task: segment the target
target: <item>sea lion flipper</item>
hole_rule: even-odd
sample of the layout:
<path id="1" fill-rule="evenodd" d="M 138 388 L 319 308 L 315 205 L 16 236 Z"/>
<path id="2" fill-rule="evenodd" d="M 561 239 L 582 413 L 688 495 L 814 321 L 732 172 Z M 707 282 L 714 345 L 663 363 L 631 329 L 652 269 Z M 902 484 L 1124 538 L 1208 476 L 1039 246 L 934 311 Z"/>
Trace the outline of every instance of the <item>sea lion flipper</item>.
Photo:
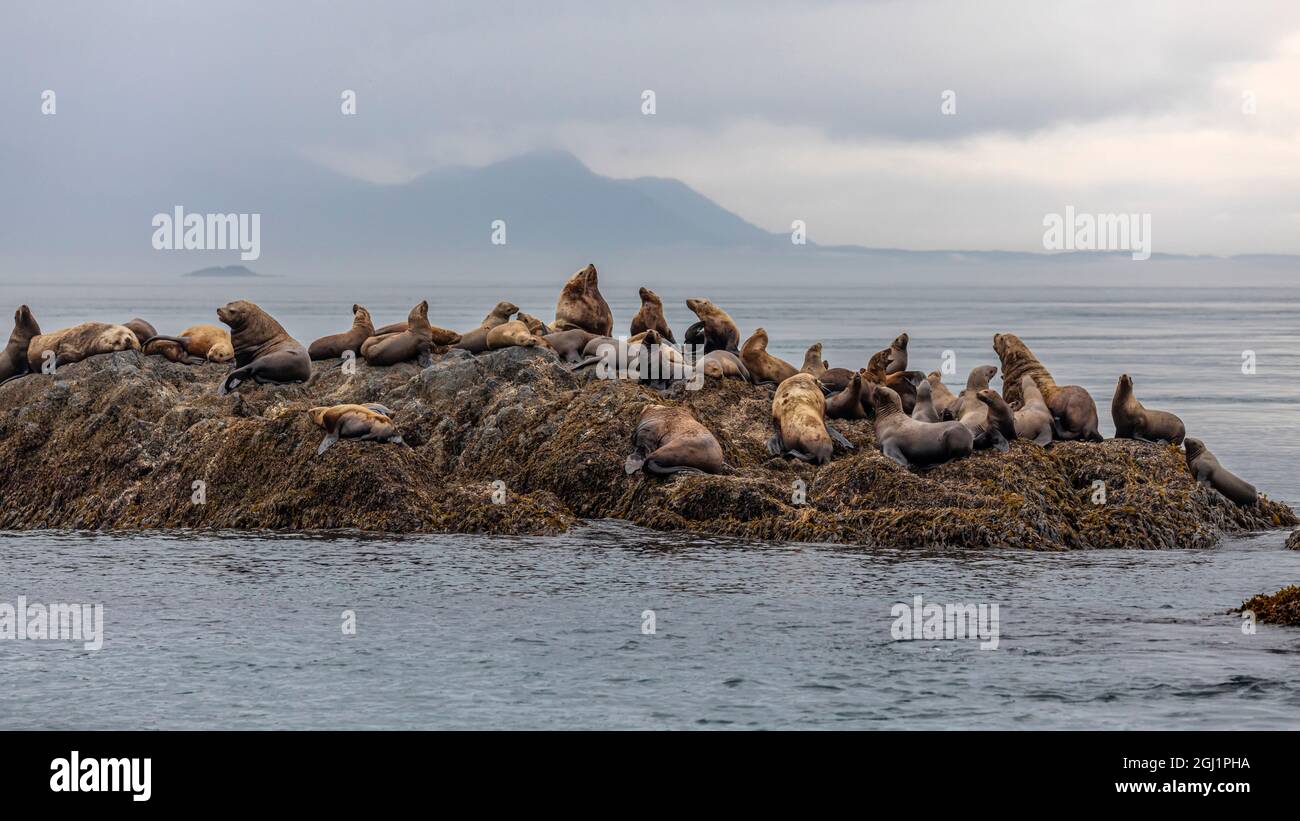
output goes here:
<path id="1" fill-rule="evenodd" d="M 825 427 L 827 431 L 834 443 L 839 445 L 846 450 L 851 450 L 856 449 L 854 445 L 831 425 L 826 422 Z"/>
<path id="2" fill-rule="evenodd" d="M 417 360 L 420 367 L 427 368 L 433 366 L 433 359 L 431 353 L 427 351 L 421 351 Z"/>
<path id="3" fill-rule="evenodd" d="M 771 456 L 778 456 L 782 454 L 784 449 L 779 433 L 774 433 L 767 441 L 766 445 L 768 452 Z"/>
<path id="4" fill-rule="evenodd" d="M 1004 453 L 1009 452 L 1010 448 L 1007 440 L 1003 434 L 995 429 L 990 431 L 989 440 L 993 448 Z"/>
<path id="5" fill-rule="evenodd" d="M 882 453 L 887 457 L 894 461 L 904 468 L 910 467 L 908 460 L 896 443 L 891 442 L 882 448 Z"/>
<path id="6" fill-rule="evenodd" d="M 322 440 L 316 452 L 317 456 L 323 453 L 336 442 L 338 441 L 339 437 L 337 433 L 332 434 L 327 434 Z"/>
<path id="7" fill-rule="evenodd" d="M 1038 444 L 1041 446 L 1046 447 L 1052 443 L 1053 439 L 1051 430 L 1044 428 L 1034 440 Z"/>
<path id="8" fill-rule="evenodd" d="M 394 411 L 379 403 L 369 403 L 364 406 L 391 419 L 396 415 Z"/>

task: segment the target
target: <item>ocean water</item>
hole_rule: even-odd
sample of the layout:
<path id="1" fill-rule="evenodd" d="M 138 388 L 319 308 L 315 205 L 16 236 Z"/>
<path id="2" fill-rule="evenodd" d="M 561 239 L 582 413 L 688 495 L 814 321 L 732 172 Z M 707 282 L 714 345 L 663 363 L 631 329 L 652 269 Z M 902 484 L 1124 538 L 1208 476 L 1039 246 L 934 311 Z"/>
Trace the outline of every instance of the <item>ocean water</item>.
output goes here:
<path id="1" fill-rule="evenodd" d="M 1300 553 L 1283 548 L 1283 531 L 1231 540 L 1212 550 L 1112 551 L 1061 554 L 760 544 L 646 531 L 617 522 L 596 522 L 556 538 L 376 537 L 360 535 L 0 533 L 0 602 L 98 602 L 105 607 L 105 641 L 98 652 L 65 642 L 0 641 L 6 688 L 0 699 L 0 728 L 662 728 L 1300 728 L 1300 629 L 1262 626 L 1249 635 L 1229 610 L 1251 595 L 1300 581 Z M 683 304 L 688 296 L 711 296 L 745 331 L 764 325 L 774 353 L 798 364 L 807 345 L 820 340 L 831 366 L 857 367 L 904 329 L 911 335 L 911 368 L 930 370 L 951 350 L 959 373 L 945 380 L 957 389 L 972 366 L 995 363 L 991 334 L 1007 330 L 1023 337 L 1060 381 L 1088 387 L 1110 435 L 1109 402 L 1118 374 L 1128 372 L 1146 406 L 1175 411 L 1224 463 L 1274 498 L 1300 502 L 1296 425 L 1300 386 L 1300 288 L 973 288 L 917 284 L 902 286 L 751 287 L 717 295 L 693 286 L 657 287 L 675 330 L 694 320 Z M 434 324 L 470 328 L 503 296 L 543 319 L 552 315 L 558 281 L 503 286 L 487 277 L 469 285 L 313 285 L 278 279 L 126 285 L 0 282 L 0 306 L 31 305 L 43 328 L 143 316 L 165 333 L 214 319 L 214 308 L 232 298 L 255 299 L 303 341 L 348 327 L 352 302 L 363 301 L 379 323 L 401 320 L 414 302 L 428 297 Z M 981 649 L 977 640 L 894 641 L 890 607 L 919 595 L 928 603 L 998 604 L 999 648 Z M 620 330 L 636 310 L 636 285 L 602 276 Z M 355 613 L 356 635 L 341 630 L 344 610 Z M 1242 373 L 1246 351 L 1254 352 L 1255 373 Z M 654 612 L 655 633 L 642 633 L 647 610 Z"/>

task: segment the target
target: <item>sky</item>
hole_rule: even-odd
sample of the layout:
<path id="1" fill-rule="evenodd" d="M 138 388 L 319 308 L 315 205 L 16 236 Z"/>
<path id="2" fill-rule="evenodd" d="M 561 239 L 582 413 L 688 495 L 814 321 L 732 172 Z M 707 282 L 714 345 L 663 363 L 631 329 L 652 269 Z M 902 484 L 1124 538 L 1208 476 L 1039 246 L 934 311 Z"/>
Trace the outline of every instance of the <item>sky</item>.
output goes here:
<path id="1" fill-rule="evenodd" d="M 7 3 L 0 14 L 0 191 L 21 200 L 52 175 L 105 192 L 244 159 L 257 168 L 288 154 L 364 180 L 398 184 L 442 166 L 487 163 L 537 149 L 568 149 L 601 175 L 676 177 L 753 223 L 779 233 L 801 219 L 817 243 L 922 249 L 1042 250 L 1044 216 L 1072 206 L 1081 213 L 1150 213 L 1155 251 L 1186 254 L 1300 253 L 1300 2 L 1147 2 L 585 3 L 275 2 Z M 56 91 L 58 117 L 41 117 L 41 94 Z M 356 91 L 357 115 L 340 114 L 342 91 Z M 645 90 L 655 92 L 655 113 L 642 113 Z M 948 90 L 956 113 L 942 111 Z"/>

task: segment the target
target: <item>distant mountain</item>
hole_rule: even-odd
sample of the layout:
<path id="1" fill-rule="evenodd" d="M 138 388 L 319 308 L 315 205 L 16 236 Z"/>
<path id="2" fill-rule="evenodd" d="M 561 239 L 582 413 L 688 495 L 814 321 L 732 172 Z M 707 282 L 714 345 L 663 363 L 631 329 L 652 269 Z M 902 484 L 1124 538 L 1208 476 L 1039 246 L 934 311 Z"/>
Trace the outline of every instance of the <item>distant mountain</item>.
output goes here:
<path id="1" fill-rule="evenodd" d="M 212 266 L 193 271 L 182 276 L 189 277 L 216 277 L 225 278 L 248 277 L 263 277 L 264 275 L 256 273 L 242 265 L 230 265 L 226 266 Z"/>

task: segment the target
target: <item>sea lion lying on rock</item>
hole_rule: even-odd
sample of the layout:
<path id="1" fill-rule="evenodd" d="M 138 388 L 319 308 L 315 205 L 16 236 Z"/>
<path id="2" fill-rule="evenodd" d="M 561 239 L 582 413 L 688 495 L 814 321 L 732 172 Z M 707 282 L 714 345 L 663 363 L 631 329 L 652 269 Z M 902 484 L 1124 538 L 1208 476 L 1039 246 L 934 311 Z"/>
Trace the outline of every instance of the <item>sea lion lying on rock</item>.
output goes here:
<path id="1" fill-rule="evenodd" d="M 690 346 L 703 344 L 705 354 L 715 350 L 726 350 L 739 354 L 740 334 L 738 326 L 727 313 L 707 299 L 701 298 L 692 298 L 685 301 L 688 307 L 700 320 L 691 326 L 684 338 L 684 344 Z"/>
<path id="2" fill-rule="evenodd" d="M 432 366 L 432 353 L 446 353 L 449 345 L 459 341 L 460 335 L 453 331 L 431 325 L 428 320 L 428 301 L 424 300 L 413 308 L 408 316 L 407 331 L 373 337 L 364 342 L 360 353 L 370 366 L 389 366 L 403 362 L 416 361 L 422 367 Z"/>
<path id="3" fill-rule="evenodd" d="M 487 335 L 490 330 L 504 324 L 509 321 L 511 316 L 519 310 L 517 306 L 507 301 L 503 301 L 498 303 L 484 318 L 478 327 L 461 335 L 461 339 L 452 346 L 461 349 L 468 350 L 473 353 L 482 353 L 488 350 L 487 341 Z"/>
<path id="4" fill-rule="evenodd" d="M 767 352 L 768 338 L 765 330 L 760 327 L 747 339 L 741 349 L 740 356 L 756 384 L 769 383 L 778 385 L 798 373 L 797 369 L 785 361 L 771 355 Z"/>
<path id="5" fill-rule="evenodd" d="M 142 348 L 147 340 L 157 335 L 157 331 L 151 323 L 139 318 L 134 318 L 121 324 L 133 332 Z"/>
<path id="6" fill-rule="evenodd" d="M 874 384 L 867 395 L 874 411 L 873 427 L 882 454 L 905 467 L 927 468 L 970 455 L 973 448 L 973 437 L 969 428 L 957 421 L 930 423 L 917 421 L 904 414 L 897 394 L 890 388 Z"/>
<path id="7" fill-rule="evenodd" d="M 53 352 L 55 367 L 79 362 L 93 355 L 129 350 L 140 350 L 140 345 L 134 333 L 122 325 L 98 322 L 87 322 L 72 327 L 33 336 L 28 344 L 27 357 L 28 368 L 33 372 L 40 372 L 47 352 Z"/>
<path id="8" fill-rule="evenodd" d="M 1255 504 L 1258 499 L 1257 489 L 1223 467 L 1216 458 L 1199 439 L 1188 437 L 1184 442 L 1186 460 L 1189 471 L 1197 482 L 1211 487 L 1230 500 L 1241 506 L 1250 506 Z"/>
<path id="9" fill-rule="evenodd" d="M 647 288 L 643 287 L 638 290 L 642 302 L 640 308 L 632 320 L 629 333 L 634 336 L 649 329 L 656 330 L 662 338 L 675 344 L 676 341 L 664 315 L 662 301 L 655 293 Z"/>
<path id="10" fill-rule="evenodd" d="M 607 337 L 613 333 L 613 316 L 608 304 L 600 293 L 598 286 L 598 274 L 595 266 L 591 264 L 577 272 L 566 282 L 557 301 L 556 318 L 552 326 L 556 331 L 578 328 Z"/>
<path id="11" fill-rule="evenodd" d="M 155 335 L 147 340 L 143 347 L 143 352 L 147 355 L 162 355 L 170 361 L 185 364 L 201 364 L 205 362 L 226 363 L 234 359 L 232 338 L 228 330 L 214 325 L 197 325 L 189 327 L 177 336 Z"/>
<path id="12" fill-rule="evenodd" d="M 1001 361 L 1002 367 L 1004 399 L 1014 407 L 1019 407 L 1021 378 L 1026 375 L 1032 376 L 1053 416 L 1054 424 L 1054 438 L 1063 440 L 1102 441 L 1098 426 L 1098 416 L 1095 402 L 1085 389 L 1077 385 L 1058 386 L 1050 373 L 1023 342 L 1013 334 L 994 334 L 993 345 Z"/>
<path id="13" fill-rule="evenodd" d="M 696 369 L 702 369 L 703 374 L 708 377 L 721 378 L 725 377 L 742 379 L 746 381 L 752 381 L 750 373 L 738 355 L 733 352 L 719 349 L 710 352 L 697 359 L 694 364 Z"/>
<path id="14" fill-rule="evenodd" d="M 776 431 L 768 441 L 768 452 L 774 456 L 788 454 L 804 461 L 824 464 L 831 459 L 834 443 L 850 450 L 855 447 L 826 422 L 826 401 L 820 384 L 812 375 L 796 373 L 781 382 L 775 393 L 772 404 L 772 423 Z"/>
<path id="15" fill-rule="evenodd" d="M 819 380 L 824 387 L 833 393 L 840 391 L 847 387 L 857 372 L 849 369 L 836 367 L 837 368 L 829 368 L 819 376 Z"/>
<path id="16" fill-rule="evenodd" d="M 497 350 L 503 348 L 515 346 L 522 347 L 551 347 L 544 338 L 532 332 L 525 321 L 515 319 L 493 328 L 488 332 L 486 341 L 489 350 Z"/>
<path id="17" fill-rule="evenodd" d="M 352 307 L 353 315 L 353 325 L 349 331 L 320 338 L 312 342 L 308 349 L 310 359 L 314 361 L 341 357 L 346 351 L 350 351 L 355 355 L 360 355 L 360 349 L 366 340 L 376 335 L 369 310 L 355 303 Z"/>
<path id="18" fill-rule="evenodd" d="M 572 329 L 564 331 L 552 331 L 546 335 L 546 341 L 557 353 L 563 361 L 575 365 L 584 359 L 583 353 L 589 343 L 594 339 L 602 338 L 596 335 L 581 329 Z"/>
<path id="19" fill-rule="evenodd" d="M 357 405 L 352 403 L 331 406 L 310 408 L 307 412 L 314 424 L 323 429 L 326 434 L 316 452 L 318 456 L 341 438 L 346 439 L 371 440 L 403 445 L 403 440 L 391 418 L 393 412 L 381 404 Z"/>
<path id="20" fill-rule="evenodd" d="M 642 469 L 648 473 L 663 475 L 683 472 L 716 474 L 722 472 L 725 464 L 722 450 L 716 438 L 684 408 L 650 404 L 643 409 L 633 436 L 634 451 L 625 461 L 625 471 L 630 474 Z"/>
<path id="21" fill-rule="evenodd" d="M 41 335 L 41 331 L 28 305 L 21 305 L 14 313 L 15 324 L 5 348 L 0 353 L 0 383 L 4 382 L 31 372 L 31 368 L 28 360 L 28 350 L 32 339 Z"/>
<path id="22" fill-rule="evenodd" d="M 1123 373 L 1119 378 L 1111 406 L 1116 438 L 1128 438 L 1151 442 L 1182 444 L 1185 436 L 1185 426 L 1180 418 L 1169 412 L 1147 409 L 1134 397 L 1132 377 Z"/>
<path id="23" fill-rule="evenodd" d="M 258 384 L 305 382 L 311 377 L 311 363 L 307 352 L 300 342 L 290 336 L 276 320 L 254 303 L 239 300 L 231 302 L 216 311 L 218 318 L 230 328 L 236 368 L 223 380 L 218 389 L 219 395 L 224 395 L 250 378 Z"/>

